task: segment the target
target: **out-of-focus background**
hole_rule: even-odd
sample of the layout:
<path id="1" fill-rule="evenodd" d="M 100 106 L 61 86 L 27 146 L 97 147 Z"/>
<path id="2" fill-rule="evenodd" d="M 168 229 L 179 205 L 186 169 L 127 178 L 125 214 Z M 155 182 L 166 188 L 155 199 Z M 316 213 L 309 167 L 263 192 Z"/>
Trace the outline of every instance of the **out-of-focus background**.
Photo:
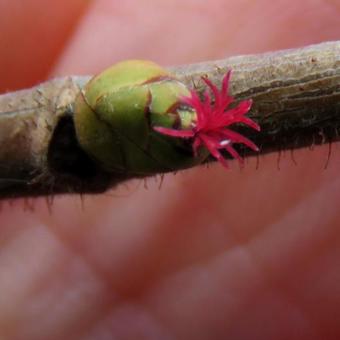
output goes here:
<path id="1" fill-rule="evenodd" d="M 104 65 L 109 65 L 119 60 L 129 58 L 143 58 L 150 59 L 165 65 L 187 63 L 223 57 L 233 54 L 254 53 L 277 49 L 287 48 L 339 38 L 339 31 L 333 28 L 339 26 L 339 4 L 338 0 L 318 1 L 313 0 L 303 1 L 304 5 L 296 1 L 278 0 L 270 2 L 263 0 L 219 0 L 208 2 L 201 0 L 187 0 L 175 5 L 171 0 L 156 1 L 146 0 L 128 0 L 124 1 L 112 0 L 70 0 L 56 1 L 34 0 L 1 0 L 0 5 L 0 75 L 0 92 L 31 86 L 46 79 L 51 75 L 70 74 L 88 74 L 100 71 Z M 75 49 L 81 57 L 71 63 L 64 61 Z M 96 58 L 89 57 L 95 52 Z"/>

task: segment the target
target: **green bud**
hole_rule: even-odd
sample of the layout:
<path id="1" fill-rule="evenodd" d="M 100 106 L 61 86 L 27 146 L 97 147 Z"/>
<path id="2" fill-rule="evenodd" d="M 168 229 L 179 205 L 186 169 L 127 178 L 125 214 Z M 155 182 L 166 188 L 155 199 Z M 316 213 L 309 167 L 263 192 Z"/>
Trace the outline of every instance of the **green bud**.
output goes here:
<path id="1" fill-rule="evenodd" d="M 132 60 L 118 63 L 91 79 L 76 99 L 74 121 L 78 140 L 82 148 L 103 168 L 108 171 L 123 173 L 129 176 L 143 176 L 191 167 L 202 162 L 207 156 L 207 152 L 203 150 L 195 157 L 189 140 L 174 138 L 160 134 L 153 130 L 154 126 L 184 129 L 190 128 L 197 117 L 195 111 L 179 102 L 180 97 L 191 95 L 187 87 L 173 76 L 156 64 L 148 61 Z"/>

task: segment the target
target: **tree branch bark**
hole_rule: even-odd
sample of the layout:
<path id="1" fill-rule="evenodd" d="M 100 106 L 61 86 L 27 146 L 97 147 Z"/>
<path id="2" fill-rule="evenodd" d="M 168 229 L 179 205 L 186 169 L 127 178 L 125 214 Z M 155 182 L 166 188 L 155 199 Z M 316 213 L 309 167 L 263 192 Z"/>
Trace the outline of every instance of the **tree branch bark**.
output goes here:
<path id="1" fill-rule="evenodd" d="M 231 94 L 238 99 L 252 98 L 254 103 L 250 114 L 260 125 L 263 130 L 259 133 L 247 130 L 246 135 L 260 146 L 261 153 L 297 148 L 339 140 L 340 116 L 340 40 L 301 48 L 255 55 L 238 56 L 225 59 L 178 67 L 169 69 L 190 87 L 202 92 L 205 88 L 200 76 L 208 76 L 215 84 L 220 84 L 223 76 L 228 69 L 232 69 Z M 73 103 L 80 90 L 90 78 L 74 76 L 51 80 L 30 89 L 0 95 L 0 198 L 47 195 L 61 193 L 95 193 L 102 192 L 129 178 L 103 171 L 93 162 L 79 146 L 76 139 L 72 118 L 73 112 Z M 241 149 L 245 157 L 254 153 Z"/>

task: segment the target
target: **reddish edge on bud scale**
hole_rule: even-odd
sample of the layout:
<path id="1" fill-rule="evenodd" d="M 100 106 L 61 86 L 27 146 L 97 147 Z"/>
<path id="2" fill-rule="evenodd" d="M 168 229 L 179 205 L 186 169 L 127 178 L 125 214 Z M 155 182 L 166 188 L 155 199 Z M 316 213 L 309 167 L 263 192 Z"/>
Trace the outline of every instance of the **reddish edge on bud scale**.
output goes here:
<path id="1" fill-rule="evenodd" d="M 205 91 L 203 100 L 200 99 L 196 91 L 191 90 L 191 96 L 181 98 L 181 102 L 192 107 L 196 112 L 197 118 L 195 123 L 190 130 L 180 130 L 162 127 L 154 127 L 155 130 L 165 135 L 181 138 L 193 138 L 192 146 L 195 156 L 199 147 L 203 146 L 207 148 L 211 155 L 221 162 L 224 167 L 228 168 L 227 162 L 219 150 L 225 149 L 231 156 L 237 159 L 243 165 L 243 159 L 233 147 L 233 144 L 240 143 L 245 145 L 256 152 L 260 149 L 251 141 L 242 135 L 227 128 L 231 125 L 237 123 L 242 123 L 260 132 L 260 126 L 251 119 L 244 115 L 250 111 L 252 103 L 251 99 L 242 101 L 234 108 L 228 109 L 228 106 L 234 101 L 233 97 L 228 95 L 229 82 L 231 75 L 231 70 L 223 78 L 221 91 L 208 79 L 202 76 L 202 79 L 211 90 L 214 97 L 214 103 L 212 104 L 208 89 Z"/>

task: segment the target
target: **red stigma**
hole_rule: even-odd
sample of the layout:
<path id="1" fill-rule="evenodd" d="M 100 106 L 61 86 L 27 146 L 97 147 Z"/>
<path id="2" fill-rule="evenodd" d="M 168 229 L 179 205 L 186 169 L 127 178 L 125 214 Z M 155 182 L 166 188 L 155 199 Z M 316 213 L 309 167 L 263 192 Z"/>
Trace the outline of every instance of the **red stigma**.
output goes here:
<path id="1" fill-rule="evenodd" d="M 160 127 L 154 127 L 155 130 L 165 135 L 182 138 L 193 138 L 193 151 L 196 156 L 198 148 L 203 146 L 207 148 L 211 155 L 221 162 L 223 166 L 228 167 L 227 162 L 219 150 L 225 150 L 234 158 L 238 159 L 242 165 L 244 160 L 234 148 L 233 144 L 241 143 L 247 146 L 254 151 L 259 151 L 258 147 L 251 141 L 242 135 L 229 129 L 229 126 L 236 123 L 242 123 L 258 131 L 260 130 L 260 126 L 255 122 L 244 115 L 250 111 L 252 103 L 251 99 L 242 101 L 234 108 L 228 109 L 229 105 L 235 100 L 228 93 L 231 70 L 223 78 L 221 91 L 209 79 L 201 77 L 210 89 L 214 97 L 214 103 L 212 103 L 208 89 L 205 91 L 203 100 L 200 99 L 196 91 L 192 90 L 190 96 L 182 98 L 181 102 L 190 106 L 196 111 L 197 119 L 195 124 L 191 130 L 182 130 Z"/>

